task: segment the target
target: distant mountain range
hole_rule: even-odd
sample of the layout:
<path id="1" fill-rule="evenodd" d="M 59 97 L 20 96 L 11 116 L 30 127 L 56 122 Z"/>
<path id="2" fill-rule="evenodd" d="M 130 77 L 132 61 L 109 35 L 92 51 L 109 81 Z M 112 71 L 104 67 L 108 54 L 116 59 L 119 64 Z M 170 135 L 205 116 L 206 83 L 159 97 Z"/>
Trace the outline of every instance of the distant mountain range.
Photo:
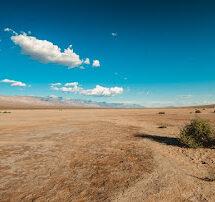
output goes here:
<path id="1" fill-rule="evenodd" d="M 54 103 L 61 106 L 72 106 L 89 107 L 95 107 L 116 108 L 143 108 L 143 106 L 135 104 L 116 103 L 100 102 L 90 100 L 74 99 L 65 98 L 61 97 L 56 97 L 49 96 L 45 97 L 37 97 L 41 100 L 49 102 Z"/>
<path id="2" fill-rule="evenodd" d="M 0 96 L 0 107 L 1 109 L 6 108 L 11 108 L 15 109 L 16 108 L 81 108 L 132 108 L 145 108 L 142 106 L 137 104 L 117 103 L 99 102 L 88 100 L 76 99 L 72 99 L 60 97 L 50 96 L 45 97 L 27 96 Z"/>

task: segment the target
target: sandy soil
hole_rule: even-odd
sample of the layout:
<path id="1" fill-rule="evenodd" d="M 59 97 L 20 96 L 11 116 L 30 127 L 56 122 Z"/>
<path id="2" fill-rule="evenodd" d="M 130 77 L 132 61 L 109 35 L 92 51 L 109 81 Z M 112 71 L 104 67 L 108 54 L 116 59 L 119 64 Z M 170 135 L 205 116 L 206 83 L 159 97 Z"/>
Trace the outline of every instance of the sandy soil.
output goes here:
<path id="1" fill-rule="evenodd" d="M 77 201 L 187 201 L 215 201 L 215 182 L 208 181 L 215 175 L 215 152 L 211 149 L 189 149 L 181 147 L 176 138 L 181 126 L 196 116 L 193 108 L 187 109 L 77 109 L 59 110 L 55 109 L 49 110 L 10 110 L 11 113 L 0 113 L 0 201 Z M 214 109 L 205 109 L 198 116 L 209 119 L 215 125 L 215 116 Z M 159 115 L 158 111 L 165 111 L 166 115 Z M 157 128 L 161 125 L 166 125 L 168 128 Z"/>

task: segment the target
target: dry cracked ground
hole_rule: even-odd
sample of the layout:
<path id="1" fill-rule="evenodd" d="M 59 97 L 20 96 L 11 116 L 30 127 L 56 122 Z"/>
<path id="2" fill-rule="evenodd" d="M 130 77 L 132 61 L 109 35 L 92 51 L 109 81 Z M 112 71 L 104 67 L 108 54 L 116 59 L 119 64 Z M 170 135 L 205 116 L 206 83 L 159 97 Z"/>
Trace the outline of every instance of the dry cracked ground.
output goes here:
<path id="1" fill-rule="evenodd" d="M 64 202 L 73 201 L 77 202 L 88 201 L 184 201 L 215 201 L 215 183 L 211 179 L 215 178 L 215 153 L 213 149 L 192 149 L 184 148 L 177 142 L 177 135 L 180 128 L 188 121 L 196 116 L 192 108 L 185 109 L 76 109 L 60 110 L 56 109 L 48 110 L 8 110 L 12 113 L 0 113 L 0 202 L 12 201 L 41 202 L 51 201 Z M 214 109 L 207 109 L 197 116 L 208 119 L 215 125 L 215 116 Z M 159 110 L 166 111 L 164 115 L 158 115 Z M 161 125 L 166 125 L 168 128 L 157 128 Z"/>

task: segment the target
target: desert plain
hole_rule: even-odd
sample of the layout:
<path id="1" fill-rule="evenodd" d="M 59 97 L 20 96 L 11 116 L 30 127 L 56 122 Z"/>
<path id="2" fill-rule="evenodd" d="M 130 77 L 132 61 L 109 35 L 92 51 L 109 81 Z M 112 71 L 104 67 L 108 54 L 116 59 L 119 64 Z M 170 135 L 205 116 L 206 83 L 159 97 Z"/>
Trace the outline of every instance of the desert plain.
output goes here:
<path id="1" fill-rule="evenodd" d="M 195 149 L 185 148 L 178 142 L 177 138 L 181 127 L 190 120 L 198 116 L 202 118 L 209 119 L 211 123 L 215 125 L 215 117 L 214 108 L 199 109 L 203 112 L 195 115 L 195 108 L 174 108 L 170 109 L 23 109 L 1 110 L 0 117 L 0 202 L 13 201 L 40 202 L 53 201 L 63 202 L 73 201 L 77 202 L 88 201 L 163 201 L 215 201 L 215 182 L 211 180 L 215 174 L 215 150 L 202 148 Z M 166 114 L 157 114 L 163 110 Z M 167 128 L 158 128 L 164 124 Z M 6 111 L 11 113 L 3 113 Z"/>

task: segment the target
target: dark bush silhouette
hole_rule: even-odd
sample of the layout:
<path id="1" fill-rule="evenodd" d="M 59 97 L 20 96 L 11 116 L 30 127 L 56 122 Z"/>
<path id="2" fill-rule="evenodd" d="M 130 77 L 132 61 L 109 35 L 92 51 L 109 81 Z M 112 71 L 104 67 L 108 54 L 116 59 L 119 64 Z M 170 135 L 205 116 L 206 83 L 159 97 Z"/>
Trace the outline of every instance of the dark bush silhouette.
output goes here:
<path id="1" fill-rule="evenodd" d="M 157 114 L 165 114 L 165 112 L 160 112 Z"/>
<path id="2" fill-rule="evenodd" d="M 158 126 L 158 128 L 167 128 L 167 126 L 165 125 L 160 125 L 162 126 Z"/>
<path id="3" fill-rule="evenodd" d="M 201 113 L 201 111 L 200 110 L 196 110 L 195 113 Z"/>

